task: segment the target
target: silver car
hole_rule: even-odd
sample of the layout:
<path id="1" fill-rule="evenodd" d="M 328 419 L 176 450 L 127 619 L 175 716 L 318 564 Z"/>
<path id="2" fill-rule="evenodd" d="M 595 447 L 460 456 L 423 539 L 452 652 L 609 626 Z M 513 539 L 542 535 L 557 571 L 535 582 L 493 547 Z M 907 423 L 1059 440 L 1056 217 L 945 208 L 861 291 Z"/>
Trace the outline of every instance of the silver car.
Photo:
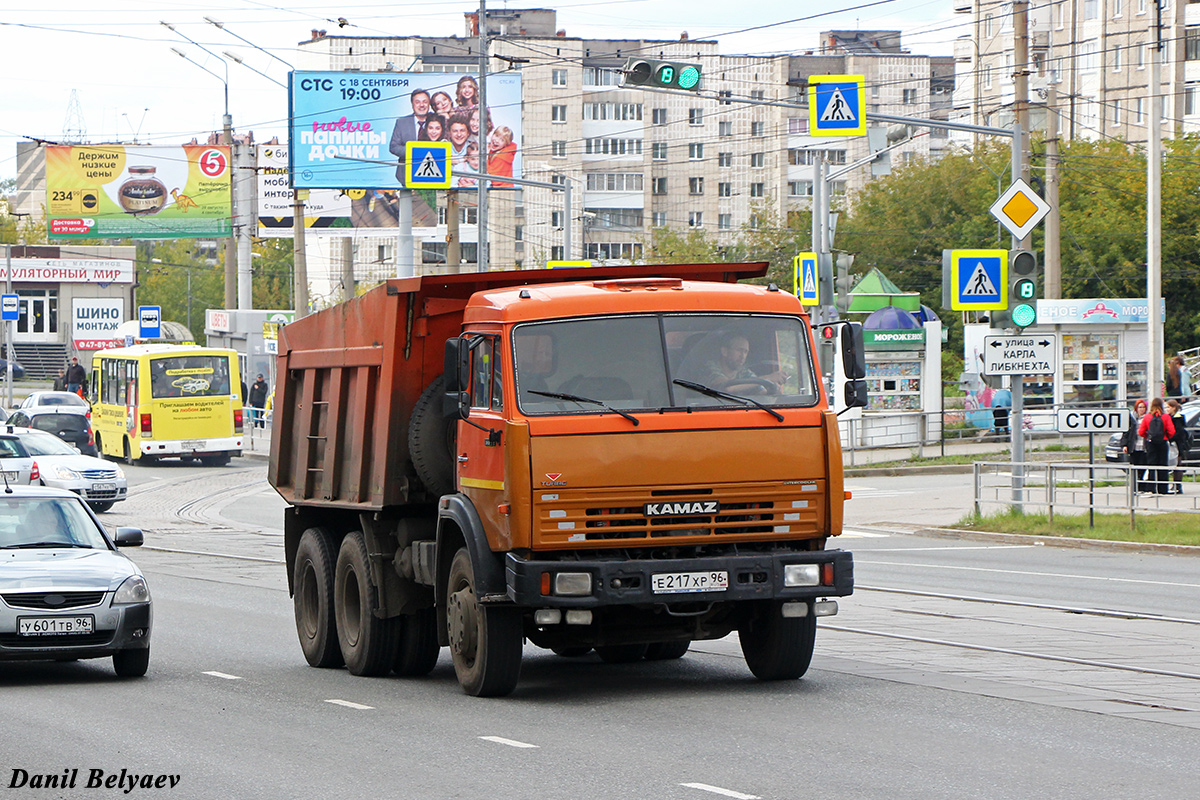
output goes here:
<path id="1" fill-rule="evenodd" d="M 36 465 L 33 459 L 25 449 L 13 427 L 0 428 L 0 483 L 7 485 L 29 485 L 37 480 Z"/>
<path id="2" fill-rule="evenodd" d="M 148 586 L 139 568 L 116 548 L 141 546 L 144 534 L 137 528 L 119 528 L 112 539 L 77 495 L 49 487 L 11 487 L 11 491 L 0 493 L 0 660 L 66 660 L 111 657 L 118 677 L 140 677 L 148 670 L 153 607 Z"/>
<path id="3" fill-rule="evenodd" d="M 41 484 L 70 491 L 82 497 L 95 512 L 102 513 L 110 509 L 114 504 L 127 498 L 127 478 L 119 466 L 101 459 L 82 454 L 73 446 L 46 432 L 14 426 L 13 432 L 37 465 L 37 471 Z"/>

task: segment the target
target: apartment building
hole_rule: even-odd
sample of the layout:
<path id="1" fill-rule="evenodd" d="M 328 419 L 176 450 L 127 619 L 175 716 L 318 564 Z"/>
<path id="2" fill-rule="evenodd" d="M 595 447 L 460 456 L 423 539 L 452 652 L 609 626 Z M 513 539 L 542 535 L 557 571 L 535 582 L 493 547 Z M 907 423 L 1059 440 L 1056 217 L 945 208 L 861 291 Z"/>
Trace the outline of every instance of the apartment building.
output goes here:
<path id="1" fill-rule="evenodd" d="M 1154 0 L 1065 0 L 1029 6 L 1029 25 L 1031 128 L 1044 131 L 1048 81 L 1056 82 L 1060 134 L 1067 138 L 1115 138 L 1133 143 L 1146 142 L 1150 108 L 1149 63 L 1155 55 L 1154 22 L 1159 16 Z M 1006 127 L 1012 122 L 1015 30 L 1012 4 L 975 0 L 958 0 L 955 11 L 970 18 L 970 31 L 955 43 L 956 76 L 953 120 Z M 1178 0 L 1159 0 L 1161 7 L 1163 133 L 1167 136 L 1200 130 L 1200 4 Z"/>
<path id="2" fill-rule="evenodd" d="M 756 213 L 765 204 L 784 214 L 806 210 L 810 203 L 814 162 L 821 157 L 836 170 L 868 155 L 867 138 L 810 137 L 806 104 L 808 76 L 819 74 L 862 74 L 867 78 L 867 112 L 923 118 L 949 118 L 954 77 L 952 59 L 915 55 L 903 50 L 899 31 L 834 31 L 823 33 L 817 47 L 803 54 L 770 56 L 722 55 L 715 40 L 692 40 L 683 32 L 677 40 L 572 38 L 557 27 L 553 9 L 490 12 L 487 19 L 492 70 L 521 70 L 523 93 L 523 172 L 525 179 L 573 185 L 572 208 L 564 208 L 562 193 L 535 187 L 489 193 L 489 226 L 492 269 L 540 266 L 548 260 L 586 258 L 597 264 L 637 262 L 654 227 L 702 230 L 723 242 L 733 242 L 744 227 L 759 224 Z M 377 38 L 345 37 L 314 31 L 312 41 L 301 42 L 302 69 L 460 73 L 478 71 L 477 14 L 467 14 L 465 36 Z M 621 87 L 625 59 L 634 55 L 701 64 L 703 95 Z M 937 157 L 949 143 L 944 129 L 924 129 L 892 153 L 893 165 L 919 157 Z M 427 271 L 456 270 L 444 265 L 445 225 L 426 237 L 421 258 Z M 460 234 L 466 259 L 474 258 L 474 199 L 463 191 Z M 872 177 L 869 166 L 847 171 L 831 183 L 835 197 L 846 197 Z M 385 261 L 393 243 L 384 240 L 367 251 Z M 564 231 L 570 227 L 572 248 L 563 252 Z M 444 197 L 439 199 L 439 221 L 444 223 Z"/>

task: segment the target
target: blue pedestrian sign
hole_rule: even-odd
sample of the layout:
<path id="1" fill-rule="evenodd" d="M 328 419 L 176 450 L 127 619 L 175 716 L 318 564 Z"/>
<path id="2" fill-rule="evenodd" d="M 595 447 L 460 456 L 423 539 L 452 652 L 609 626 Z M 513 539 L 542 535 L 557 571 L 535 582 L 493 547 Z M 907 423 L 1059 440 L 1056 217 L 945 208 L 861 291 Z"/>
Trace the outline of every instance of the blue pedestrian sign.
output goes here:
<path id="1" fill-rule="evenodd" d="M 955 310 L 1002 310 L 1008 308 L 1008 250 L 948 250 L 949 269 L 950 309 Z"/>
<path id="2" fill-rule="evenodd" d="M 139 306 L 138 312 L 139 324 L 139 338 L 144 339 L 154 339 L 161 338 L 161 306 Z"/>
<path id="3" fill-rule="evenodd" d="M 866 134 L 865 101 L 865 77 L 861 75 L 815 75 L 808 78 L 809 134 L 813 136 L 860 136 Z"/>
<path id="4" fill-rule="evenodd" d="M 2 315 L 0 318 L 4 321 L 15 321 L 19 319 L 19 295 L 15 294 L 4 294 L 0 296 L 0 309 L 2 309 Z"/>
<path id="5" fill-rule="evenodd" d="M 406 175 L 405 186 L 409 188 L 449 188 L 451 184 L 451 142 L 427 142 L 411 141 L 406 144 Z"/>
<path id="6" fill-rule="evenodd" d="M 818 255 L 813 252 L 805 252 L 797 255 L 793 260 L 794 274 L 794 293 L 800 300 L 802 306 L 816 306 L 820 304 L 818 282 Z"/>

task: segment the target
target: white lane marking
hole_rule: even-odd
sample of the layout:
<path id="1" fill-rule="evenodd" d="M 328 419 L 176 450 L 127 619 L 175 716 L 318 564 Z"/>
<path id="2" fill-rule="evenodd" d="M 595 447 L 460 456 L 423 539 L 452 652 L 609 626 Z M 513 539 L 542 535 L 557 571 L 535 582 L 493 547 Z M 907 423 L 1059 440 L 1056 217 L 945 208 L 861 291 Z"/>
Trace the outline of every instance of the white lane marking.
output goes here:
<path id="1" fill-rule="evenodd" d="M 339 699 L 327 699 L 325 702 L 336 705 L 359 710 L 372 710 L 374 707 Z"/>
<path id="2" fill-rule="evenodd" d="M 1062 578 L 1142 585 L 1165 586 L 1188 588 L 1200 588 L 1200 584 L 1163 581 L 1146 580 L 1099 576 L 1041 572 L 1022 570 L 1007 570 L 987 568 L 882 561 L 855 559 L 856 564 L 869 564 L 889 566 L 894 566 L 979 572 L 1036 577 L 1047 577 Z M 881 553 L 886 551 L 878 550 L 873 552 Z"/>
<path id="3" fill-rule="evenodd" d="M 540 746 L 532 744 L 495 736 L 480 736 L 480 740 L 488 741 L 517 748 L 538 749 Z"/>
<path id="4" fill-rule="evenodd" d="M 738 800 L 760 800 L 759 796 L 747 794 L 702 783 L 682 783 L 681 786 L 709 792 Z"/>
<path id="5" fill-rule="evenodd" d="M 888 553 L 897 552 L 933 552 L 979 550 L 1010 549 L 1026 549 L 1039 547 L 1043 545 L 1040 542 L 1035 544 L 1021 545 L 1001 545 L 969 546 L 955 547 L 957 546 L 913 548 L 888 548 L 880 550 L 875 550 L 870 552 L 884 552 Z M 866 552 L 860 550 L 857 552 Z"/>
<path id="6" fill-rule="evenodd" d="M 862 530 L 849 528 L 844 528 L 841 536 L 844 538 L 885 538 L 891 535 L 887 533 L 870 532 Z"/>
<path id="7" fill-rule="evenodd" d="M 206 671 L 201 674 L 203 674 L 228 680 L 241 680 L 242 677 L 216 671 Z"/>

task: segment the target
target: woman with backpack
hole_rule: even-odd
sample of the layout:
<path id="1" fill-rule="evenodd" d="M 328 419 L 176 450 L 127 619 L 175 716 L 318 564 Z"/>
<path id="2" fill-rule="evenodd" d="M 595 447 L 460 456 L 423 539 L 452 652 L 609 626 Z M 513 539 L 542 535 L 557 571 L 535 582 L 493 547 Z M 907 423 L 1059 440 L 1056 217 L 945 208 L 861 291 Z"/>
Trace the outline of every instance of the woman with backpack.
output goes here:
<path id="1" fill-rule="evenodd" d="M 1145 439 L 1146 463 L 1148 467 L 1163 466 L 1167 465 L 1169 443 L 1176 433 L 1172 419 L 1164 413 L 1162 398 L 1154 398 L 1151 402 L 1149 412 L 1142 418 L 1137 433 Z M 1150 492 L 1158 494 L 1166 494 L 1168 490 L 1168 471 L 1164 469 L 1150 470 L 1146 470 L 1150 478 Z"/>
<path id="2" fill-rule="evenodd" d="M 1121 443 L 1123 452 L 1127 454 L 1130 464 L 1134 466 L 1135 491 L 1141 492 L 1145 487 L 1144 470 L 1140 468 L 1146 464 L 1146 456 L 1144 439 L 1137 431 L 1142 418 L 1146 415 L 1148 408 L 1147 402 L 1139 398 L 1135 403 L 1133 411 L 1133 417 L 1128 428 L 1122 436 Z"/>
<path id="3" fill-rule="evenodd" d="M 1182 494 L 1182 479 L 1183 471 L 1178 469 L 1189 454 L 1191 443 L 1191 436 L 1189 432 L 1178 400 L 1171 398 L 1166 403 L 1167 413 L 1175 428 L 1175 433 L 1171 441 L 1171 445 L 1174 452 L 1174 465 L 1178 468 L 1172 473 L 1173 485 L 1168 493 Z M 1172 459 L 1168 457 L 1168 464 Z"/>

